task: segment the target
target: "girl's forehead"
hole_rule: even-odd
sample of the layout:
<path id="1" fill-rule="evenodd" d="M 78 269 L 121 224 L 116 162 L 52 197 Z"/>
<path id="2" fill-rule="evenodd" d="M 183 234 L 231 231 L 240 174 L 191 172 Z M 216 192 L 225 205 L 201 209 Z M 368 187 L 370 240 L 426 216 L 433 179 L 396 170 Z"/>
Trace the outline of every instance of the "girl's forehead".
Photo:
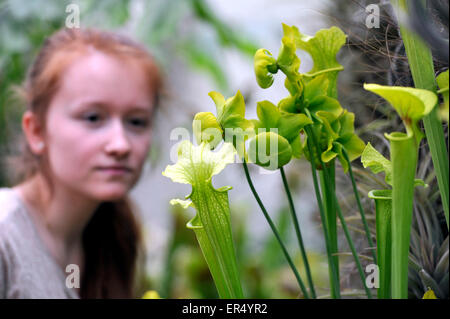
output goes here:
<path id="1" fill-rule="evenodd" d="M 63 74 L 60 88 L 57 95 L 77 105 L 89 103 L 96 103 L 103 106 L 114 105 L 120 105 L 126 107 L 149 108 L 152 102 L 152 98 L 154 94 L 148 82 L 148 78 L 142 69 L 140 69 L 136 63 L 129 63 L 126 59 L 122 59 L 97 52 L 93 53 L 81 56 L 72 63 Z"/>

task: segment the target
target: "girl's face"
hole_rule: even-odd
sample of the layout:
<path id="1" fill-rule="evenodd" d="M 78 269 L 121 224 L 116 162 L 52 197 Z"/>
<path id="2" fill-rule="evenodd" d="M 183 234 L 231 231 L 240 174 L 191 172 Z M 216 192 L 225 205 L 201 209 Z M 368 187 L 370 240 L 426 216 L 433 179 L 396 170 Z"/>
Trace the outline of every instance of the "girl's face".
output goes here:
<path id="1" fill-rule="evenodd" d="M 155 92 L 150 89 L 146 76 L 137 63 L 128 62 L 99 52 L 94 51 L 77 59 L 67 69 L 61 79 L 61 84 L 48 109 L 45 139 L 51 170 L 56 187 L 61 184 L 90 198 L 101 201 L 118 199 L 124 196 L 137 181 L 149 150 L 150 142 L 150 122 Z"/>

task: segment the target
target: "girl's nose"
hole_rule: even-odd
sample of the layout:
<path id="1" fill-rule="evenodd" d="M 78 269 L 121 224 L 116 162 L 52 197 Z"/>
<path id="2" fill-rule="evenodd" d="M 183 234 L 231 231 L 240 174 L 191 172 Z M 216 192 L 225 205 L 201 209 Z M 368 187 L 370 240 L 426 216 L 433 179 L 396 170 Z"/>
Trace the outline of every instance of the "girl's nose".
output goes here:
<path id="1" fill-rule="evenodd" d="M 131 149 L 131 146 L 122 123 L 117 120 L 111 129 L 108 142 L 106 145 L 105 150 L 108 154 L 119 157 L 124 157 L 128 155 Z"/>

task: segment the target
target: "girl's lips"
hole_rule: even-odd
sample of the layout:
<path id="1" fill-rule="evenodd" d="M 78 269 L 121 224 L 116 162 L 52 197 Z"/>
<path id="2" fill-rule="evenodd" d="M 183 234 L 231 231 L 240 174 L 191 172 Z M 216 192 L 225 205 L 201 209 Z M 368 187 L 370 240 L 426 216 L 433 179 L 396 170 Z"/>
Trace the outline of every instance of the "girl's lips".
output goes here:
<path id="1" fill-rule="evenodd" d="M 99 170 L 99 171 L 107 174 L 116 176 L 119 175 L 123 175 L 131 173 L 133 171 L 129 168 L 125 167 L 101 167 L 96 169 Z"/>

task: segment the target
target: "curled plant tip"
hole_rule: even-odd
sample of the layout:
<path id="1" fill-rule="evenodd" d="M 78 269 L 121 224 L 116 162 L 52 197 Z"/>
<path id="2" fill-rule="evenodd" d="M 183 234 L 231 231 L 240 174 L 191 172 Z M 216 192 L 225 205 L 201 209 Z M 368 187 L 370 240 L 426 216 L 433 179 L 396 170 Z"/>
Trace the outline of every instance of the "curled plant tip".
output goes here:
<path id="1" fill-rule="evenodd" d="M 294 96 L 289 96 L 279 101 L 277 107 L 282 111 L 289 113 L 300 113 L 301 111 L 297 102 L 297 98 Z"/>
<path id="2" fill-rule="evenodd" d="M 212 113 L 202 114 L 198 116 L 201 123 L 205 122 L 205 126 L 209 128 L 209 132 L 205 132 L 206 137 L 203 137 L 203 133 L 201 129 L 193 129 L 198 142 L 199 137 L 203 141 L 211 139 L 210 134 L 213 133 L 218 134 L 217 130 L 219 130 L 226 142 L 231 142 L 242 159 L 245 155 L 245 141 L 254 135 L 253 126 L 252 122 L 246 119 L 245 118 L 245 101 L 240 91 L 237 91 L 236 95 L 227 99 L 226 100 L 222 94 L 213 91 L 208 94 L 213 100 L 216 106 L 217 114 L 216 118 Z M 216 147 L 220 140 L 217 143 L 213 142 L 211 146 Z M 217 141 L 214 137 L 213 141 Z"/>
<path id="3" fill-rule="evenodd" d="M 264 132 L 257 135 L 252 139 L 250 140 L 248 152 L 248 156 L 250 161 L 268 170 L 275 170 L 289 163 L 292 157 L 292 149 L 287 140 L 283 137 L 273 132 Z"/>
<path id="4" fill-rule="evenodd" d="M 216 106 L 217 114 L 217 118 L 218 122 L 223 126 L 230 117 L 234 116 L 245 117 L 245 104 L 244 99 L 240 91 L 238 90 L 235 96 L 233 96 L 225 100 L 222 94 L 218 92 L 210 92 L 209 95 L 213 100 Z"/>
<path id="5" fill-rule="evenodd" d="M 322 75 L 317 77 L 305 84 L 304 94 L 303 107 L 309 110 L 313 114 L 317 114 L 318 111 L 331 113 L 336 118 L 340 116 L 344 110 L 337 99 L 327 96 L 328 92 L 329 85 L 329 81 L 326 75 Z"/>
<path id="6" fill-rule="evenodd" d="M 277 73 L 278 69 L 277 63 L 275 59 L 269 51 L 261 48 L 255 53 L 254 60 L 254 70 L 256 77 L 257 82 L 260 87 L 264 89 L 269 88 L 273 83 L 274 79 L 273 74 Z"/>
<path id="7" fill-rule="evenodd" d="M 364 143 L 354 132 L 354 114 L 342 108 L 342 113 L 338 116 L 331 112 L 325 111 L 319 111 L 315 114 L 322 123 L 317 125 L 321 132 L 320 134 L 321 138 L 319 142 L 321 159 L 324 163 L 328 163 L 337 158 L 340 162 L 343 168 L 344 172 L 348 172 L 349 166 L 347 160 L 343 154 L 343 149 L 346 149 L 350 162 L 351 162 L 360 156 L 364 149 Z"/>
<path id="8" fill-rule="evenodd" d="M 223 131 L 215 116 L 210 112 L 200 112 L 195 115 L 193 123 L 193 130 L 196 140 L 199 145 L 203 142 L 208 143 L 213 150 L 222 140 L 223 136 Z"/>
<path id="9" fill-rule="evenodd" d="M 235 154 L 234 147 L 229 143 L 224 143 L 218 151 L 212 152 L 209 145 L 204 142 L 199 146 L 194 146 L 188 141 L 184 141 L 179 146 L 177 163 L 173 165 L 168 165 L 162 174 L 174 182 L 192 185 L 192 191 L 185 200 L 174 199 L 169 202 L 173 205 L 179 204 L 186 209 L 192 206 L 198 212 L 186 225 L 195 232 L 197 239 L 221 298 L 244 298 L 238 272 L 237 264 L 232 236 L 228 192 L 232 188 L 227 186 L 216 189 L 212 186 L 212 177 L 222 171 L 226 165 L 233 162 Z"/>
<path id="10" fill-rule="evenodd" d="M 285 35 L 282 39 L 282 44 L 277 58 L 277 62 L 278 68 L 282 70 L 282 71 L 287 77 L 291 83 L 296 81 L 299 76 L 298 71 L 300 67 L 300 60 L 296 54 L 296 48 L 294 39 Z"/>
<path id="11" fill-rule="evenodd" d="M 375 84 L 364 84 L 364 89 L 372 92 L 384 98 L 390 103 L 400 116 L 406 128 L 408 135 L 415 135 L 417 144 L 421 140 L 423 134 L 418 126 L 418 121 L 430 113 L 437 103 L 437 96 L 433 92 L 426 90 L 407 87 L 384 86 Z"/>
<path id="12" fill-rule="evenodd" d="M 332 27 L 328 29 L 320 29 L 313 37 L 300 33 L 296 27 L 291 27 L 290 33 L 292 32 L 295 42 L 296 47 L 308 52 L 311 56 L 314 64 L 312 69 L 307 74 L 316 74 L 322 71 L 329 70 L 327 73 L 327 77 L 330 83 L 328 87 L 327 94 L 330 97 L 337 97 L 337 77 L 339 71 L 343 70 L 342 65 L 338 62 L 336 57 L 341 48 L 346 42 L 346 36 L 344 32 L 337 27 Z M 287 28 L 283 25 L 283 29 L 288 29 Z"/>
<path id="13" fill-rule="evenodd" d="M 437 76 L 436 81 L 438 85 L 440 90 L 437 92 L 443 95 L 443 102 L 439 113 L 442 120 L 446 122 L 449 122 L 449 70 L 443 72 Z"/>

